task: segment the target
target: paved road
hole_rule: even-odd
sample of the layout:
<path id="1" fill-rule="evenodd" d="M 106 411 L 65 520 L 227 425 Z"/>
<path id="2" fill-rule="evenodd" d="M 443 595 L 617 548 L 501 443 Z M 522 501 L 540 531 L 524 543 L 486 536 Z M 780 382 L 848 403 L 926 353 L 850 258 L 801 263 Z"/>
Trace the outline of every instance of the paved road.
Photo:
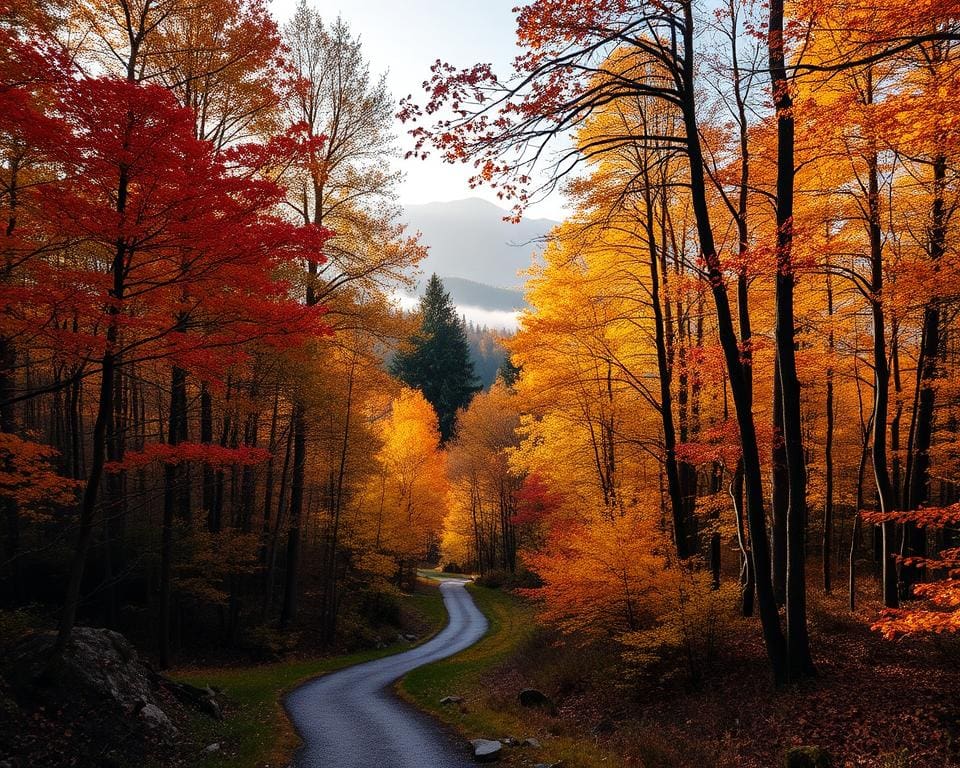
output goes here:
<path id="1" fill-rule="evenodd" d="M 444 581 L 440 587 L 449 617 L 448 625 L 428 642 L 409 651 L 347 668 L 313 680 L 299 687 L 286 697 L 284 704 L 304 743 L 293 761 L 294 768 L 464 768 L 473 764 L 467 752 L 433 720 L 393 695 L 389 685 L 413 669 L 454 654 L 477 642 L 487 630 L 487 621 L 477 608 L 461 581 Z"/>

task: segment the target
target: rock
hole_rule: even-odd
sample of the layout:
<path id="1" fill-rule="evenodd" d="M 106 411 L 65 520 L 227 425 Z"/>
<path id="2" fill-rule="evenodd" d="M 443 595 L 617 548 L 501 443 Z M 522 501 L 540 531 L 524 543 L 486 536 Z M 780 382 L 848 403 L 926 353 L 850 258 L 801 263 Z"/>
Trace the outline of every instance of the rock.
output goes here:
<path id="1" fill-rule="evenodd" d="M 149 728 L 166 731 L 171 735 L 176 735 L 177 730 L 166 714 L 155 704 L 148 702 L 143 704 L 139 709 L 139 717 L 147 724 Z"/>
<path id="2" fill-rule="evenodd" d="M 439 703 L 442 705 L 460 704 L 463 703 L 464 699 L 463 697 L 454 695 L 449 695 L 441 699 Z"/>
<path id="3" fill-rule="evenodd" d="M 156 676 L 139 659 L 131 644 L 120 634 L 111 630 L 77 626 L 73 631 L 58 674 L 61 684 L 75 686 L 92 691 L 115 701 L 128 711 L 133 710 L 139 702 L 153 702 Z M 55 633 L 35 633 L 13 648 L 8 659 L 8 668 L 15 673 L 22 673 L 21 678 L 29 677 L 31 682 L 41 675 L 55 639 Z M 16 681 L 11 682 L 16 688 Z"/>
<path id="4" fill-rule="evenodd" d="M 786 753 L 784 762 L 785 768 L 833 768 L 833 761 L 831 755 L 825 750 L 819 747 L 811 746 L 803 746 L 790 749 Z"/>
<path id="5" fill-rule="evenodd" d="M 17 765 L 60 765 L 50 755 L 70 755 L 72 764 L 117 768 L 148 764 L 173 765 L 179 733 L 174 721 L 183 712 L 172 688 L 138 656 L 132 645 L 116 631 L 77 626 L 56 665 L 49 664 L 56 637 L 54 632 L 33 632 L 11 646 L 0 661 L 0 742 L 5 742 L 0 750 L 3 756 L 17 755 Z M 22 717 L 30 724 L 16 732 L 9 732 L 8 721 L 16 725 Z M 8 718 L 6 698 L 15 705 L 21 716 Z M 56 745 L 49 743 L 49 733 L 58 733 Z M 209 697 L 209 691 L 201 691 L 204 698 Z"/>
<path id="6" fill-rule="evenodd" d="M 479 762 L 486 762 L 498 760 L 502 747 L 501 742 L 497 740 L 483 739 L 475 739 L 471 741 L 474 759 Z"/>
<path id="7" fill-rule="evenodd" d="M 220 743 L 216 742 L 207 746 L 203 751 L 206 754 L 212 754 L 216 753 L 220 751 L 221 747 Z"/>
<path id="8" fill-rule="evenodd" d="M 540 707 L 538 706 L 548 707 L 552 706 L 551 700 L 541 691 L 534 689 L 525 689 L 519 692 L 518 699 L 520 704 L 525 707 Z"/>
<path id="9" fill-rule="evenodd" d="M 413 634 L 404 634 L 403 637 L 407 642 L 413 643 L 417 642 L 418 638 L 419 637 Z"/>
<path id="10" fill-rule="evenodd" d="M 520 744 L 521 747 L 538 749 L 541 748 L 541 743 L 535 738 L 530 737 L 522 740 Z"/>
<path id="11" fill-rule="evenodd" d="M 515 738 L 511 736 L 508 736 L 500 739 L 501 743 L 505 746 L 511 747 L 515 747 L 519 746 L 519 741 Z"/>

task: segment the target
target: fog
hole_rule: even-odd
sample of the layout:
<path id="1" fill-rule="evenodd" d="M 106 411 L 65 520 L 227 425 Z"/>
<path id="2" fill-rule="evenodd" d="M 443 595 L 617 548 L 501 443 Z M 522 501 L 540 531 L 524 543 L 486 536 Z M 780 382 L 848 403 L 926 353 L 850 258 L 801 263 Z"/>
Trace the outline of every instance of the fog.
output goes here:
<path id="1" fill-rule="evenodd" d="M 480 307 L 468 305 L 456 305 L 457 312 L 468 322 L 481 327 L 485 326 L 493 330 L 517 331 L 519 314 L 515 311 L 492 310 Z M 394 304 L 407 311 L 414 310 L 418 306 L 419 298 L 396 292 L 391 297 Z"/>

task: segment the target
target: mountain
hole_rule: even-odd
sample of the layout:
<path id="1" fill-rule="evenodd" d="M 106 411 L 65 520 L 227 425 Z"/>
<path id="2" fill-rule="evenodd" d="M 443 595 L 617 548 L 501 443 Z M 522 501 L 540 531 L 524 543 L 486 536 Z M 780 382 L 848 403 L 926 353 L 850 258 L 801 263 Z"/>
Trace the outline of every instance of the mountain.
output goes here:
<path id="1" fill-rule="evenodd" d="M 533 253 L 543 251 L 542 238 L 558 223 L 547 219 L 524 219 L 516 225 L 502 220 L 508 211 L 480 198 L 469 198 L 462 200 L 405 206 L 404 214 L 411 231 L 421 233 L 423 243 L 429 247 L 428 255 L 420 265 L 425 276 L 435 273 L 444 279 L 445 285 L 451 290 L 447 278 L 459 278 L 479 284 L 504 288 L 520 288 L 524 280 L 518 273 L 530 266 Z"/>
<path id="2" fill-rule="evenodd" d="M 441 276 L 444 287 L 458 307 L 468 306 L 495 311 L 514 312 L 528 307 L 521 288 L 501 288 L 457 277 Z M 423 278 L 417 291 L 418 295 L 422 293 L 427 278 Z"/>

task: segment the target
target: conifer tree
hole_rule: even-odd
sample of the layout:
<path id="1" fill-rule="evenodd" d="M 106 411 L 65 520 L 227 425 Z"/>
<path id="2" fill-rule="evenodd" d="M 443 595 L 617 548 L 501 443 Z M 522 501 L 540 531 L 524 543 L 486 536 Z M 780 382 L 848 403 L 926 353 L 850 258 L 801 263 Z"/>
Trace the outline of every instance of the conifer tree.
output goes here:
<path id="1" fill-rule="evenodd" d="M 467 406 L 475 393 L 479 390 L 469 349 L 464 322 L 458 315 L 449 295 L 437 275 L 433 274 L 428 282 L 425 294 L 420 300 L 421 327 L 412 339 L 409 349 L 400 351 L 391 364 L 391 373 L 406 384 L 421 391 L 437 412 L 442 442 L 447 441 L 454 433 L 457 411 Z"/>

